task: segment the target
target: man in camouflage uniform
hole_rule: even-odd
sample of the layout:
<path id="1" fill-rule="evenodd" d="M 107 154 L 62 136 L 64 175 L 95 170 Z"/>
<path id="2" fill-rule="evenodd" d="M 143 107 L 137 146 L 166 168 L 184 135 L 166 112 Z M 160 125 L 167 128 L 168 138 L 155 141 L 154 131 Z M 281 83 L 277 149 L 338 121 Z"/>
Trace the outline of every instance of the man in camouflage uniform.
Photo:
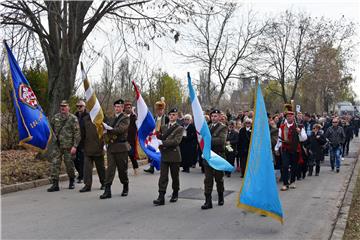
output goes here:
<path id="1" fill-rule="evenodd" d="M 120 99 L 114 102 L 114 106 L 115 116 L 109 119 L 104 123 L 104 127 L 106 130 L 105 141 L 107 145 L 107 157 L 108 165 L 106 170 L 105 191 L 100 197 L 100 199 L 104 199 L 111 198 L 111 187 L 113 180 L 115 176 L 116 168 L 118 171 L 118 176 L 120 181 L 123 185 L 123 190 L 120 196 L 127 196 L 129 189 L 129 182 L 127 173 L 128 165 L 128 151 L 130 150 L 130 146 L 127 141 L 128 129 L 130 123 L 130 119 L 128 115 L 124 114 L 124 101 Z"/>
<path id="2" fill-rule="evenodd" d="M 223 194 L 224 190 L 224 183 L 223 179 L 224 173 L 223 171 L 219 171 L 213 168 L 204 160 L 205 180 L 204 178 L 205 192 L 205 197 L 206 199 L 204 205 L 201 206 L 201 209 L 208 209 L 212 208 L 212 198 L 211 194 L 213 189 L 213 183 L 215 179 L 218 196 L 218 205 L 220 206 L 224 204 L 224 198 Z M 227 133 L 227 126 L 220 122 L 221 111 L 214 109 L 210 114 L 211 119 L 211 123 L 209 127 L 211 135 L 211 150 L 221 156 L 225 158 L 225 149 Z"/>
<path id="3" fill-rule="evenodd" d="M 55 135 L 56 136 L 59 154 L 53 154 L 52 158 L 50 159 L 51 163 L 51 174 L 52 186 L 46 191 L 50 192 L 59 191 L 59 183 L 58 185 L 62 157 L 64 161 L 69 179 L 69 189 L 74 189 L 75 170 L 74 165 L 72 158 L 76 153 L 76 149 L 80 141 L 80 130 L 78 121 L 76 116 L 69 112 L 70 109 L 67 101 L 63 100 L 60 105 L 60 113 L 58 113 L 52 118 L 50 122 Z"/>

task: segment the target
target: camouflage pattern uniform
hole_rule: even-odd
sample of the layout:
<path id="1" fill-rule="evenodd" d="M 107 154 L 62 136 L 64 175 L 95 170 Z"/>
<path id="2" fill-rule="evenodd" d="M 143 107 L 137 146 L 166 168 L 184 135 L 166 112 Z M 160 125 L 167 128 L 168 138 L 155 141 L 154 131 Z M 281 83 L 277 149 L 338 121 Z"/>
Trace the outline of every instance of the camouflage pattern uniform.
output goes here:
<path id="1" fill-rule="evenodd" d="M 59 154 L 55 154 L 56 151 L 48 151 L 54 153 L 50 159 L 51 163 L 51 180 L 58 180 L 59 178 L 62 157 L 63 157 L 66 168 L 67 173 L 70 178 L 75 178 L 75 170 L 74 163 L 71 156 L 70 151 L 72 147 L 77 147 L 81 139 L 80 130 L 79 124 L 76 116 L 70 113 L 67 115 L 58 113 L 51 119 L 51 125 L 55 134 L 57 139 L 57 143 L 59 151 Z"/>

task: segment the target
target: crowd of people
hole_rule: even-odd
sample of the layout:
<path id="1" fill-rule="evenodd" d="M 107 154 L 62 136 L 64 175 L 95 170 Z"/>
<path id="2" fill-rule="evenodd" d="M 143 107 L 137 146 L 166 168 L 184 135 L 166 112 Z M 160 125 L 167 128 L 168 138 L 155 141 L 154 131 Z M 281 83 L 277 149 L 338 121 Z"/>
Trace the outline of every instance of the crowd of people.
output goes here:
<path id="1" fill-rule="evenodd" d="M 69 180 L 69 189 L 74 189 L 75 177 L 75 168 L 78 173 L 77 182 L 85 184 L 79 192 L 90 192 L 92 187 L 92 171 L 94 162 L 95 164 L 103 192 L 99 199 L 111 198 L 111 186 L 114 179 L 116 170 L 123 187 L 121 196 L 127 196 L 129 192 L 128 163 L 130 159 L 134 171 L 134 175 L 138 175 L 138 150 L 136 121 L 137 117 L 131 102 L 120 99 L 114 102 L 114 115 L 104 119 L 104 136 L 99 139 L 97 130 L 85 108 L 85 102 L 80 100 L 77 104 L 78 111 L 74 115 L 69 112 L 69 105 L 67 101 L 61 101 L 60 112 L 53 117 L 50 122 L 57 138 L 58 153 L 52 155 L 51 175 L 52 185 L 48 190 L 50 192 L 59 191 L 59 176 L 61 161 L 64 160 Z M 326 155 L 330 155 L 331 171 L 340 172 L 341 162 L 349 153 L 349 147 L 351 140 L 359 135 L 360 119 L 359 115 L 340 115 L 323 113 L 322 115 L 294 112 L 290 104 L 285 104 L 285 111 L 272 114 L 268 113 L 268 119 L 273 155 L 274 169 L 281 173 L 277 181 L 282 182 L 281 192 L 296 188 L 295 182 L 309 176 L 319 176 L 321 163 Z M 213 207 L 211 195 L 215 179 L 218 196 L 218 206 L 224 205 L 224 183 L 223 176 L 232 177 L 232 173 L 215 170 L 203 159 L 199 145 L 193 119 L 191 114 L 183 114 L 175 107 L 165 114 L 166 103 L 162 100 L 156 102 L 154 118 L 156 125 L 155 130 L 160 144 L 159 148 L 162 156 L 158 187 L 159 197 L 153 201 L 154 205 L 164 205 L 169 173 L 172 179 L 172 194 L 170 202 L 177 202 L 180 188 L 179 172 L 181 168 L 183 173 L 188 173 L 199 164 L 204 175 L 204 188 L 205 202 L 200 208 L 208 209 Z M 214 108 L 204 113 L 212 138 L 211 149 L 233 165 L 242 179 L 245 174 L 254 115 L 254 111 L 244 111 L 234 114 L 229 111 L 224 112 Z M 151 159 L 149 159 L 150 166 L 143 171 L 152 174 L 156 172 Z M 103 162 L 106 148 L 107 162 L 107 168 Z"/>

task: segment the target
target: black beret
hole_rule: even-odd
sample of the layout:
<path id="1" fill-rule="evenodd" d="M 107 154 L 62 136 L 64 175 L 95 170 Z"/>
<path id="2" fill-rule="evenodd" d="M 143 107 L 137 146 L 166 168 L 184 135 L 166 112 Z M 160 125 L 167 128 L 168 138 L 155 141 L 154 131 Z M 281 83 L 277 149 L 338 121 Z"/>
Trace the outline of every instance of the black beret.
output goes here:
<path id="1" fill-rule="evenodd" d="M 210 113 L 210 115 L 214 113 L 221 114 L 221 111 L 217 109 L 213 109 Z"/>
<path id="2" fill-rule="evenodd" d="M 176 108 L 171 109 L 168 113 L 168 114 L 173 113 L 178 113 L 178 109 Z"/>
<path id="3" fill-rule="evenodd" d="M 120 104 L 124 104 L 124 100 L 120 99 L 119 99 L 115 101 L 113 105 Z"/>

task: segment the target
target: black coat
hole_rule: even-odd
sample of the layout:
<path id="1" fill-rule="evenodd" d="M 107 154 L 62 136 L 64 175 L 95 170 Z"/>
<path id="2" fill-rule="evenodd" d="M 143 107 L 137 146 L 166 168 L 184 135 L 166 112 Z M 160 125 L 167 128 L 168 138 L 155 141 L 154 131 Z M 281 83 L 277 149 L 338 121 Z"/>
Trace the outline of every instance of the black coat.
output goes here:
<path id="1" fill-rule="evenodd" d="M 181 155 L 182 159 L 182 163 L 183 167 L 189 167 L 194 163 L 196 158 L 197 158 L 197 136 L 195 127 L 193 124 L 189 124 L 187 128 L 184 127 L 184 135 L 180 144 Z"/>
<path id="2" fill-rule="evenodd" d="M 316 134 L 313 132 L 311 136 L 310 136 L 308 140 L 309 144 L 309 149 L 312 155 L 313 154 L 318 155 L 322 154 L 322 151 L 323 147 L 327 141 L 323 134 L 322 135 L 320 131 Z"/>
<path id="3" fill-rule="evenodd" d="M 246 131 L 246 128 L 244 127 L 242 128 L 241 128 L 239 132 L 238 143 L 238 150 L 239 154 L 247 154 L 249 149 L 250 140 L 251 134 L 251 128 L 250 131 Z"/>

